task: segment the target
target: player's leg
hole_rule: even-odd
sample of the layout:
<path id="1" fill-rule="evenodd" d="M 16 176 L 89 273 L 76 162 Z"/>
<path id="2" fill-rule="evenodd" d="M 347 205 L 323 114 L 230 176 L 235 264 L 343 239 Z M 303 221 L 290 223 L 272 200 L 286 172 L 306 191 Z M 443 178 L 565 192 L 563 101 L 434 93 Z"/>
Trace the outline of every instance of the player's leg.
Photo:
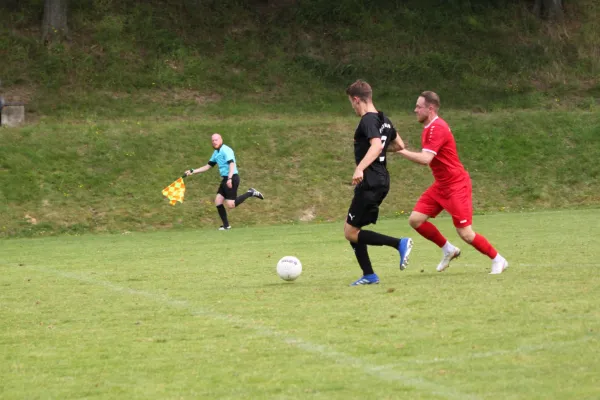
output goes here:
<path id="1" fill-rule="evenodd" d="M 472 228 L 472 224 L 465 227 L 457 227 L 457 232 L 462 239 L 483 254 L 488 256 L 492 261 L 491 274 L 500 274 L 508 267 L 508 263 L 504 257 L 500 255 L 490 242 L 482 235 L 475 232 Z"/>
<path id="2" fill-rule="evenodd" d="M 431 185 L 418 199 L 408 220 L 409 225 L 425 238 L 433 242 L 440 247 L 444 246 L 447 240 L 433 224 L 427 220 L 430 218 L 435 218 L 443 209 L 443 208 L 436 198 L 437 189 L 435 185 Z"/>
<path id="3" fill-rule="evenodd" d="M 379 278 L 374 272 L 368 252 L 367 245 L 358 243 L 358 236 L 362 226 L 359 222 L 365 210 L 363 198 L 363 192 L 356 190 L 352 201 L 344 227 L 344 236 L 349 242 L 354 251 L 355 256 L 362 271 L 362 276 L 350 285 L 353 286 L 364 285 L 371 284 L 375 284 L 379 283 Z"/>
<path id="4" fill-rule="evenodd" d="M 451 215 L 458 234 L 462 240 L 471 245 L 480 252 L 492 259 L 492 274 L 498 274 L 508 267 L 508 263 L 496 250 L 483 235 L 476 233 L 472 228 L 472 195 L 470 179 L 465 185 L 454 190 L 446 209 Z"/>
<path id="5" fill-rule="evenodd" d="M 443 254 L 442 259 L 436 268 L 437 272 L 441 272 L 448 268 L 452 260 L 460 256 L 460 249 L 449 242 L 441 233 L 434 224 L 428 221 L 430 217 L 434 218 L 442 211 L 443 207 L 436 198 L 437 187 L 432 186 L 424 192 L 418 200 L 409 218 L 409 224 L 422 236 L 435 244 L 442 249 Z"/>
<path id="6" fill-rule="evenodd" d="M 345 237 L 349 242 L 355 254 L 355 256 L 363 273 L 363 277 L 366 276 L 375 275 L 372 266 L 366 245 L 357 243 L 356 239 L 361 229 L 353 226 L 346 222 L 344 226 L 344 233 Z"/>
<path id="7" fill-rule="evenodd" d="M 357 233 L 356 242 L 360 244 L 379 246 L 388 246 L 397 250 L 400 255 L 400 269 L 404 270 L 408 264 L 409 255 L 412 249 L 412 239 L 408 238 L 399 238 L 393 237 L 369 230 L 362 229 Z M 380 206 L 387 195 L 389 188 L 387 187 L 371 188 L 363 192 L 363 200 L 365 208 L 362 214 L 356 218 L 356 222 L 362 226 L 376 223 L 378 219 L 379 211 Z"/>
<path id="8" fill-rule="evenodd" d="M 360 228 L 352 225 L 347 221 L 344 225 L 344 233 L 345 239 L 352 243 L 357 243 L 358 241 L 358 235 L 360 231 Z M 348 214 L 350 215 L 351 213 L 351 209 L 350 209 Z"/>

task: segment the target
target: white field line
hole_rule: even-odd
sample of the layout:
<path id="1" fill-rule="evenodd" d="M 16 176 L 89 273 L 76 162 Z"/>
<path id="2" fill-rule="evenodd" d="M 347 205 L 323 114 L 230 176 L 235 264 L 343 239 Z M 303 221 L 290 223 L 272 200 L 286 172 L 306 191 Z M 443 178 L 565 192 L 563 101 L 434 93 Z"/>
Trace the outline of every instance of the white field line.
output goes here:
<path id="1" fill-rule="evenodd" d="M 247 328 L 262 336 L 275 338 L 285 343 L 307 352 L 317 354 L 343 366 L 350 366 L 372 376 L 386 381 L 399 382 L 407 386 L 413 387 L 421 391 L 447 399 L 476 400 L 476 396 L 460 392 L 453 388 L 444 386 L 416 377 L 409 376 L 389 366 L 370 363 L 360 358 L 336 351 L 327 346 L 314 343 L 280 332 L 253 321 L 245 320 L 237 316 L 221 313 L 204 308 L 199 308 L 183 300 L 177 300 L 165 295 L 143 291 L 117 285 L 109 281 L 96 280 L 89 277 L 63 271 L 38 267 L 27 266 L 29 269 L 62 277 L 106 288 L 112 291 L 142 297 L 155 302 L 175 308 L 189 311 L 193 315 L 197 315 L 225 322 L 229 324 Z"/>

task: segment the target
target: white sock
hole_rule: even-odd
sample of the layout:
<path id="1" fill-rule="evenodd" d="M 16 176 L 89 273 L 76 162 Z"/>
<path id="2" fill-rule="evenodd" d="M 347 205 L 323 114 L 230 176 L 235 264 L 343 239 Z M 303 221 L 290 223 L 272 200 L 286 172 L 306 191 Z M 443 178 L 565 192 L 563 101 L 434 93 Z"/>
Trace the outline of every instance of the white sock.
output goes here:
<path id="1" fill-rule="evenodd" d="M 443 252 L 446 254 L 447 254 L 454 251 L 455 250 L 455 246 L 450 243 L 451 242 L 447 241 L 446 242 L 442 248 Z"/>
<path id="2" fill-rule="evenodd" d="M 498 253 L 496 257 L 493 260 L 494 262 L 504 260 L 504 258 Z"/>

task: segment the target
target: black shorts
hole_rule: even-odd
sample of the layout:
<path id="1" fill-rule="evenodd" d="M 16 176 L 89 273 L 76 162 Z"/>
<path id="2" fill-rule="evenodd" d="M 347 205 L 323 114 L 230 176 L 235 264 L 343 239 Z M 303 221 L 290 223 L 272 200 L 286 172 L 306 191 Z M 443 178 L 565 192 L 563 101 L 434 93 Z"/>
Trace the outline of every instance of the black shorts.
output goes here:
<path id="1" fill-rule="evenodd" d="M 232 175 L 232 188 L 229 188 L 227 185 L 228 176 L 223 177 L 218 189 L 217 193 L 223 196 L 227 200 L 235 200 L 237 197 L 237 191 L 239 186 L 240 178 L 238 174 Z"/>
<path id="2" fill-rule="evenodd" d="M 354 196 L 348 212 L 346 222 L 353 227 L 359 228 L 371 224 L 376 224 L 379 213 L 379 208 L 389 191 L 389 186 L 381 186 L 365 188 L 363 185 L 358 185 L 354 191 Z"/>

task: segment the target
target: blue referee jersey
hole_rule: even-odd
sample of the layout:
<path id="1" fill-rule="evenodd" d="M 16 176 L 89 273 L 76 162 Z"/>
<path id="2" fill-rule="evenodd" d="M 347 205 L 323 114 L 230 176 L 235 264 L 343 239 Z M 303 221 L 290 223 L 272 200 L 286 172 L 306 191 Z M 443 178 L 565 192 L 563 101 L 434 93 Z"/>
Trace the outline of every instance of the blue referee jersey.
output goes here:
<path id="1" fill-rule="evenodd" d="M 235 158 L 234 151 L 228 146 L 224 144 L 218 149 L 214 151 L 209 161 L 209 165 L 213 165 L 217 164 L 219 168 L 220 175 L 224 177 L 229 175 L 229 165 L 230 161 L 235 163 L 234 174 L 238 174 L 237 164 Z"/>

